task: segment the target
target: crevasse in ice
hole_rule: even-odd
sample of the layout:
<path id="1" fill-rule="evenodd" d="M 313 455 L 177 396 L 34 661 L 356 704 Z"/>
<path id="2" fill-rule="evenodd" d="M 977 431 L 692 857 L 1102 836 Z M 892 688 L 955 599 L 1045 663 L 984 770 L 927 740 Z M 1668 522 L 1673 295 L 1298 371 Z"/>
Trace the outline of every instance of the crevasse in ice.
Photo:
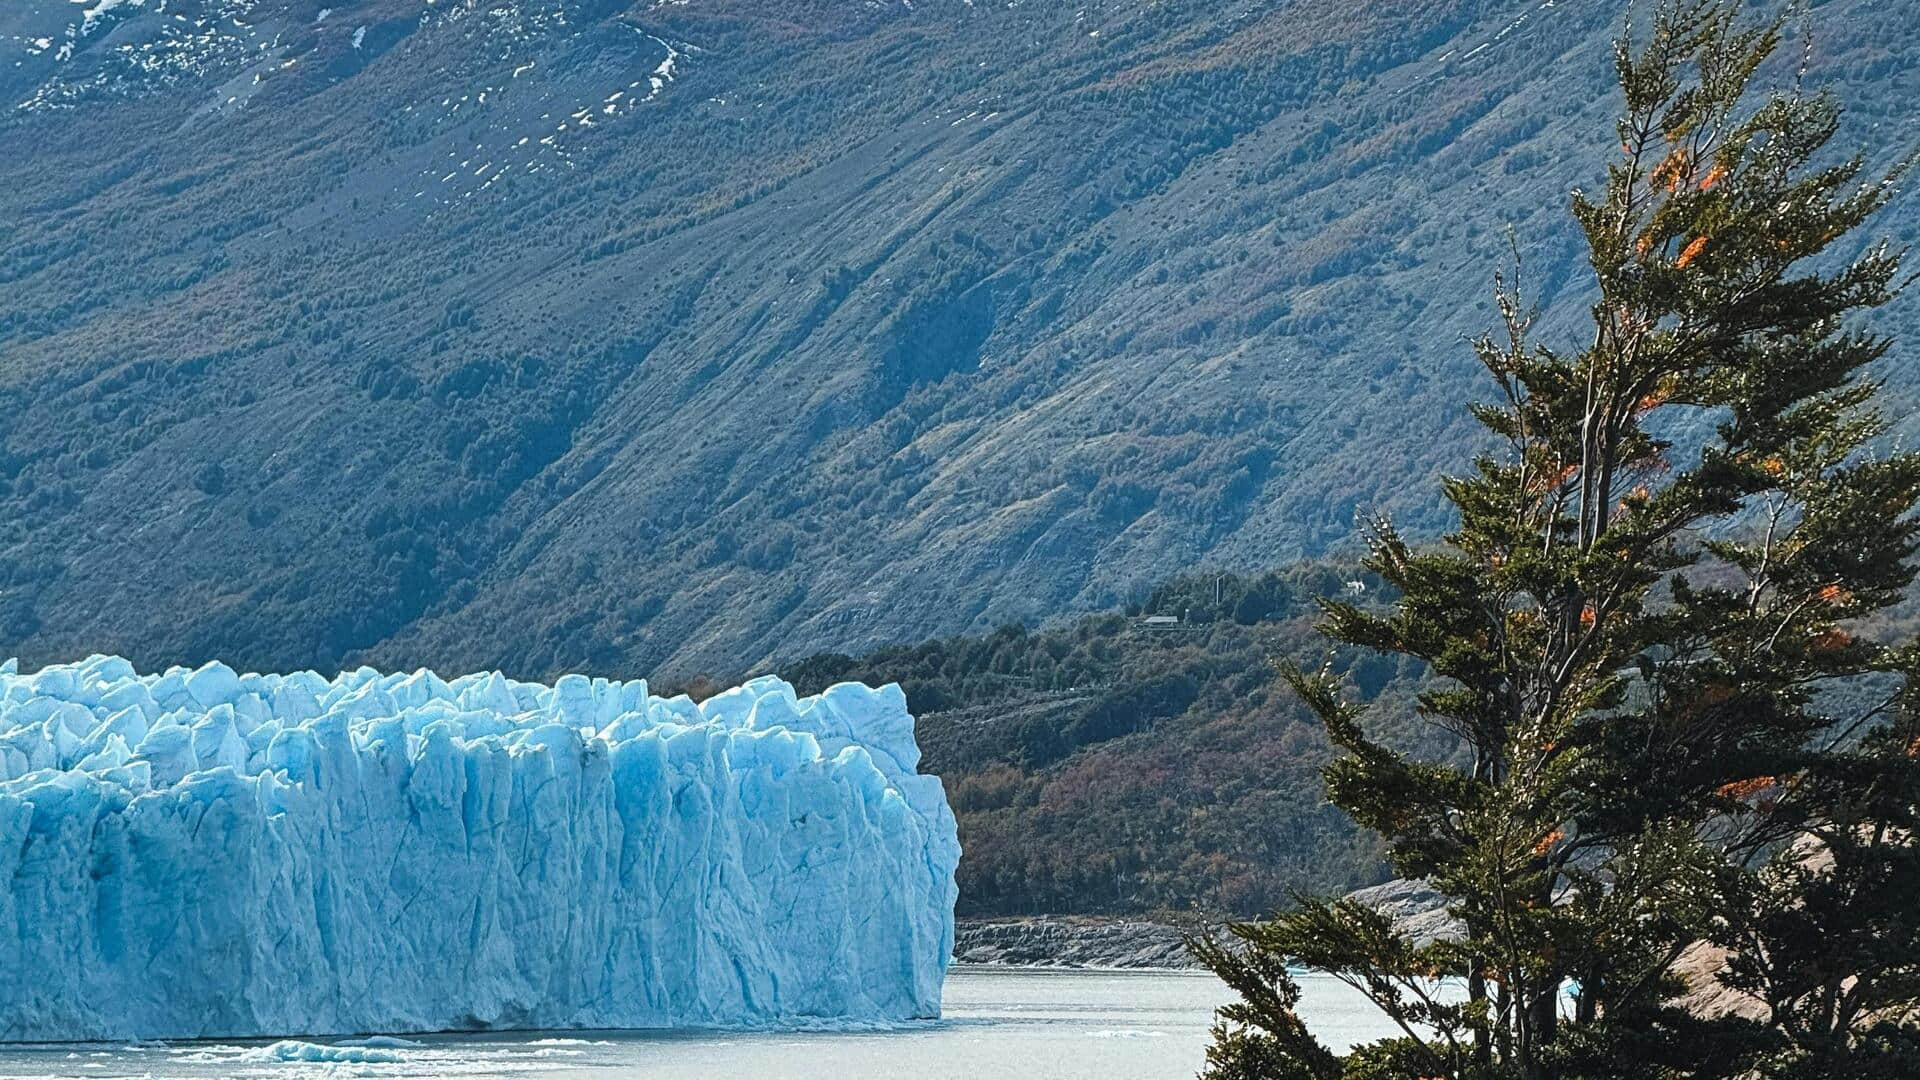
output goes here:
<path id="1" fill-rule="evenodd" d="M 478 1028 L 758 1026 L 884 1022 L 937 1015 L 951 939 L 958 842 L 938 778 L 916 773 L 919 754 L 901 690 L 844 684 L 804 699 L 778 678 L 762 677 L 702 702 L 650 696 L 646 684 L 565 676 L 550 687 L 483 673 L 446 681 L 432 674 L 242 675 L 219 663 L 144 676 L 115 656 L 23 674 L 0 665 L 0 1041 L 437 1031 Z"/>

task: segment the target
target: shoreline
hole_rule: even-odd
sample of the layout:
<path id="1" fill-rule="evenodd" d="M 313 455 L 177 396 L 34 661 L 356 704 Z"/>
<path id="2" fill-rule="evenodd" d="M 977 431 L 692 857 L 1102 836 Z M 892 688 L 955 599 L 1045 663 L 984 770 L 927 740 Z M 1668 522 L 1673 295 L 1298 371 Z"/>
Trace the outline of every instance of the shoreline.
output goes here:
<path id="1" fill-rule="evenodd" d="M 1217 937 L 1224 934 L 1224 924 L 1206 923 L 1184 926 L 1132 917 L 1042 915 L 1023 917 L 985 917 L 957 919 L 952 967 L 962 969 L 1058 971 L 1144 971 L 1189 972 L 1206 970 L 1186 951 L 1184 936 L 1195 932 Z"/>
<path id="2" fill-rule="evenodd" d="M 1183 944 L 1189 934 L 1201 934 L 1220 942 L 1228 939 L 1227 919 L 1193 917 L 1174 922 L 1132 916 L 1040 915 L 1032 916 L 973 916 L 956 919 L 952 966 L 1000 970 L 1172 971 L 1205 971 Z M 1348 897 L 1391 917 L 1397 928 L 1419 946 L 1458 935 L 1459 929 L 1445 909 L 1445 899 L 1422 881 L 1393 880 L 1350 893 Z"/>

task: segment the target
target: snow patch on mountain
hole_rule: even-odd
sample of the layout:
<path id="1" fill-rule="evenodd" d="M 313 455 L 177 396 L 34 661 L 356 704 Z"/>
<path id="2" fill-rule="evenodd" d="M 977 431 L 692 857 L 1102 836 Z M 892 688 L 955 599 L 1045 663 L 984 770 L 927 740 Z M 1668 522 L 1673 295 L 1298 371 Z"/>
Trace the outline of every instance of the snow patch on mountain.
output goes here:
<path id="1" fill-rule="evenodd" d="M 146 0 L 92 0 L 91 4 L 82 12 L 82 21 L 79 32 L 83 36 L 90 34 L 102 18 L 116 9 L 131 7 L 137 8 L 145 6 Z M 84 4 L 88 0 L 78 0 Z"/>

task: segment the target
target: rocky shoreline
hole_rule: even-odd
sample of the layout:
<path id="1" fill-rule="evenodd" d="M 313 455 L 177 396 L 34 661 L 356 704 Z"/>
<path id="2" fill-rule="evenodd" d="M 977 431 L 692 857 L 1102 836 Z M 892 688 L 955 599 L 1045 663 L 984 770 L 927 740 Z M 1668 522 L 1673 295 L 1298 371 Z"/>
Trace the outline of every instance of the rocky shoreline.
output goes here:
<path id="1" fill-rule="evenodd" d="M 1182 925 L 1144 919 L 1089 916 L 1038 916 L 1021 918 L 972 918 L 956 922 L 955 965 L 1064 971 L 1075 970 L 1204 971 L 1185 946 L 1187 936 L 1200 933 L 1221 941 L 1230 937 L 1223 923 L 1194 920 Z M 1398 931 L 1417 946 L 1459 937 L 1463 930 L 1445 909 L 1445 898 L 1423 881 L 1395 880 L 1352 892 L 1347 897 L 1388 915 Z M 1673 971 L 1697 989 L 1680 1000 L 1683 1007 L 1703 1016 L 1762 1017 L 1763 1003 L 1716 982 L 1715 975 L 1725 962 L 1725 951 L 1702 942 L 1685 951 Z"/>
<path id="2" fill-rule="evenodd" d="M 1219 940 L 1228 937 L 1224 923 L 1197 920 L 1180 925 L 1146 919 L 1087 916 L 1034 916 L 1014 918 L 968 918 L 957 921 L 953 958 L 956 964 L 1067 970 L 1200 970 L 1201 966 L 1188 951 L 1184 942 L 1189 934 L 1203 934 Z M 1349 897 L 1391 915 L 1398 927 L 1419 945 L 1458 933 L 1444 909 L 1444 899 L 1424 882 L 1397 880 L 1351 893 Z"/>
<path id="3" fill-rule="evenodd" d="M 1218 933 L 1223 931 L 1200 926 L 1185 928 L 1147 920 L 1070 916 L 1040 916 L 1023 918 L 964 919 L 957 922 L 954 959 L 957 964 L 1050 969 L 1082 969 L 1197 970 L 1199 966 L 1185 949 L 1184 936 L 1191 931 Z"/>

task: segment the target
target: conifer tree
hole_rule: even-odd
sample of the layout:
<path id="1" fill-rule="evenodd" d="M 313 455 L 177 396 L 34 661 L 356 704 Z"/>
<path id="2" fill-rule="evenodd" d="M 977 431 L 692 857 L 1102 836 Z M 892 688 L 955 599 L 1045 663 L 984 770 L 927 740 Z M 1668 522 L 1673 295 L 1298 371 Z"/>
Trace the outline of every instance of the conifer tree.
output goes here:
<path id="1" fill-rule="evenodd" d="M 1897 293 L 1898 256 L 1877 246 L 1847 257 L 1846 239 L 1889 199 L 1900 174 L 1868 177 L 1861 159 L 1830 160 L 1838 106 L 1798 85 L 1749 94 L 1782 35 L 1779 21 L 1748 27 L 1731 2 L 1680 0 L 1616 46 L 1624 109 L 1603 193 L 1572 198 L 1597 285 L 1591 341 L 1574 353 L 1537 343 L 1517 282 L 1495 279 L 1503 330 L 1476 343 L 1498 398 L 1474 409 L 1500 446 L 1443 486 L 1460 519 L 1444 548 L 1415 549 L 1384 518 L 1370 523 L 1370 566 L 1403 597 L 1384 615 L 1332 602 L 1323 628 L 1334 641 L 1416 657 L 1436 676 L 1420 712 L 1459 741 L 1458 758 L 1421 761 L 1370 738 L 1363 713 L 1325 673 L 1286 672 L 1343 753 L 1324 774 L 1329 798 L 1383 838 L 1393 867 L 1449 896 L 1461 939 L 1419 946 L 1400 937 L 1387 917 L 1353 902 L 1306 899 L 1270 923 L 1235 927 L 1243 948 L 1195 947 L 1241 998 L 1220 1011 L 1209 1078 L 1548 1078 L 1910 1075 L 1915 1033 L 1905 1013 L 1920 997 L 1920 854 L 1914 843 L 1920 784 L 1914 653 L 1856 636 L 1860 620 L 1897 602 L 1913 577 L 1920 457 L 1885 450 L 1868 367 L 1890 347 L 1850 318 Z M 1290 966 L 1327 973 L 1359 989 L 1403 1034 L 1339 1055 L 1300 1023 Z M 1745 1005 L 1721 1016 L 1686 1007 L 1677 961 L 1691 950 L 1718 947 L 1726 959 L 1714 976 Z"/>

